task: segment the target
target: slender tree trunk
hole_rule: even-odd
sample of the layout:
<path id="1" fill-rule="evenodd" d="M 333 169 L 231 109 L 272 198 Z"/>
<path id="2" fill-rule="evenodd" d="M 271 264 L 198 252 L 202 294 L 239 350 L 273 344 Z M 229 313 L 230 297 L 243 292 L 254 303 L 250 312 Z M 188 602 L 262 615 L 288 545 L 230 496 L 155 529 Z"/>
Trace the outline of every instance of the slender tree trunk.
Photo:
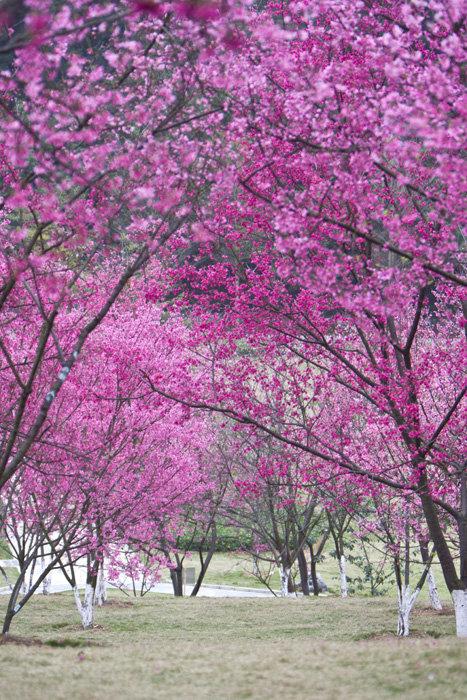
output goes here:
<path id="1" fill-rule="evenodd" d="M 80 611 L 83 629 L 88 629 L 93 627 L 94 619 L 95 588 L 91 583 L 86 583 L 84 596 L 84 600 L 81 607 Z"/>
<path id="2" fill-rule="evenodd" d="M 23 590 L 26 571 L 23 569 L 19 574 L 19 576 L 14 586 L 9 599 L 4 619 L 2 630 L 2 634 L 5 635 L 9 634 L 10 627 L 14 616 L 19 611 L 20 607 L 17 601 L 21 591 Z"/>
<path id="3" fill-rule="evenodd" d="M 458 521 L 460 564 L 460 588 L 456 590 L 452 590 L 452 597 L 455 611 L 457 636 L 467 638 L 467 471 L 465 465 L 461 477 L 461 512 Z"/>
<path id="4" fill-rule="evenodd" d="M 308 570 L 306 558 L 304 551 L 301 548 L 298 553 L 298 561 L 302 592 L 304 596 L 309 596 L 310 594 L 308 580 Z"/>
<path id="5" fill-rule="evenodd" d="M 29 572 L 29 583 L 27 587 L 26 588 L 25 593 L 26 593 L 32 588 L 34 581 L 34 575 L 37 561 L 36 557 L 32 563 Z M 42 568 L 42 571 L 46 568 L 45 563 L 45 561 Z M 25 579 L 26 581 L 26 576 Z"/>
<path id="6" fill-rule="evenodd" d="M 434 549 L 425 562 L 425 567 L 412 594 L 409 583 L 410 577 L 410 531 L 407 523 L 406 531 L 405 546 L 404 569 L 404 577 L 402 580 L 399 555 L 397 554 L 394 562 L 396 578 L 398 589 L 398 610 L 399 614 L 398 619 L 398 636 L 408 636 L 410 632 L 410 614 L 428 575 L 434 554 Z"/>
<path id="7" fill-rule="evenodd" d="M 50 592 L 51 579 L 50 575 L 44 578 L 42 585 L 42 594 L 47 596 Z M 44 571 L 46 567 L 46 563 L 44 549 L 43 547 L 41 550 L 41 571 Z"/>
<path id="8" fill-rule="evenodd" d="M 93 627 L 94 621 L 94 608 L 96 601 L 96 592 L 98 575 L 99 571 L 100 563 L 88 554 L 87 575 L 83 601 L 81 601 L 76 584 L 74 588 L 75 601 L 77 605 L 78 611 L 80 613 L 83 629 L 88 629 Z"/>
<path id="9" fill-rule="evenodd" d="M 443 609 L 443 607 L 439 595 L 434 574 L 431 566 L 427 576 L 429 595 L 432 608 L 439 611 Z"/>
<path id="10" fill-rule="evenodd" d="M 95 602 L 99 607 L 103 606 L 107 599 L 107 588 L 105 576 L 104 566 L 106 562 L 102 561 L 99 567 L 95 596 Z"/>
<path id="11" fill-rule="evenodd" d="M 216 524 L 213 522 L 211 534 L 210 546 L 205 559 L 203 559 L 201 550 L 199 553 L 200 558 L 201 566 L 200 572 L 190 596 L 195 597 L 199 591 L 207 571 L 213 555 L 215 553 L 217 541 L 217 531 Z"/>
<path id="12" fill-rule="evenodd" d="M 428 587 L 430 600 L 432 608 L 436 610 L 442 610 L 442 605 L 439 596 L 438 592 L 435 578 L 432 566 L 430 566 L 427 576 Z M 419 543 L 422 560 L 425 565 L 427 564 L 429 557 L 428 544 L 420 539 Z"/>
<path id="13" fill-rule="evenodd" d="M 280 572 L 281 590 L 281 597 L 289 597 L 289 586 L 290 568 L 281 564 L 279 568 Z"/>
<path id="14" fill-rule="evenodd" d="M 29 571 L 29 581 L 31 585 L 31 570 L 29 567 L 25 566 L 23 572 L 23 568 L 22 566 L 20 570 L 23 575 L 22 574 L 22 578 L 21 585 L 19 595 L 23 596 L 26 595 L 30 587 L 31 586 L 28 587 L 27 579 L 28 575 L 28 569 Z"/>
<path id="15" fill-rule="evenodd" d="M 346 559 L 345 555 L 343 553 L 340 555 L 339 562 L 340 584 L 341 597 L 348 597 L 348 589 Z"/>
<path id="16" fill-rule="evenodd" d="M 311 578 L 313 586 L 313 595 L 317 597 L 319 594 L 319 586 L 316 567 L 317 563 L 312 544 L 309 545 L 310 553 L 310 568 Z"/>
<path id="17" fill-rule="evenodd" d="M 417 587 L 412 594 L 410 587 L 403 585 L 402 590 L 398 592 L 398 623 L 397 634 L 404 637 L 409 636 L 410 630 L 410 615 L 416 600 L 420 592 L 420 588 Z"/>
<path id="18" fill-rule="evenodd" d="M 419 481 L 420 498 L 423 510 L 430 534 L 431 539 L 436 550 L 437 556 L 439 560 L 448 589 L 452 592 L 455 589 L 462 588 L 461 583 L 457 574 L 454 562 L 442 527 L 441 526 L 436 508 L 429 492 L 428 485 L 425 472 L 423 471 Z M 419 468 L 418 463 L 415 467 Z"/>
<path id="19" fill-rule="evenodd" d="M 25 595 L 18 600 L 20 592 L 23 588 L 24 580 L 30 563 L 33 557 L 30 557 L 19 574 L 19 576 L 12 590 L 8 603 L 3 626 L 2 633 L 6 635 L 9 631 L 14 616 L 19 613 L 22 608 L 41 585 L 44 579 L 50 572 L 53 567 L 57 564 L 59 557 L 51 559 L 50 563 L 45 568 L 33 583 L 31 587 L 27 591 Z"/>
<path id="20" fill-rule="evenodd" d="M 78 588 L 75 584 L 72 589 L 73 591 L 74 598 L 76 607 L 80 615 L 81 618 L 82 615 L 82 606 L 80 593 Z"/>
<path id="21" fill-rule="evenodd" d="M 343 524 L 338 522 L 337 526 L 334 525 L 330 513 L 327 511 L 327 516 L 330 530 L 335 546 L 335 553 L 338 561 L 340 581 L 340 593 L 343 598 L 348 597 L 348 592 L 347 571 L 346 560 L 344 552 L 343 529 Z"/>
<path id="22" fill-rule="evenodd" d="M 465 470 L 461 475 L 461 512 L 457 522 L 459 534 L 460 578 L 457 574 L 453 559 L 437 514 L 435 506 L 429 492 L 426 475 L 423 470 L 419 481 L 420 498 L 432 541 L 436 549 L 437 555 L 441 565 L 446 584 L 451 594 L 454 606 L 457 637 L 467 637 L 467 474 Z"/>
<path id="23" fill-rule="evenodd" d="M 93 627 L 94 619 L 95 588 L 91 583 L 86 582 L 83 600 L 82 602 L 81 597 L 78 587 L 75 585 L 73 588 L 73 592 L 76 606 L 81 619 L 83 629 L 88 629 Z"/>
<path id="24" fill-rule="evenodd" d="M 176 568 L 170 569 L 170 575 L 173 587 L 174 592 L 174 596 L 181 597 L 183 596 L 183 564 L 179 563 Z"/>

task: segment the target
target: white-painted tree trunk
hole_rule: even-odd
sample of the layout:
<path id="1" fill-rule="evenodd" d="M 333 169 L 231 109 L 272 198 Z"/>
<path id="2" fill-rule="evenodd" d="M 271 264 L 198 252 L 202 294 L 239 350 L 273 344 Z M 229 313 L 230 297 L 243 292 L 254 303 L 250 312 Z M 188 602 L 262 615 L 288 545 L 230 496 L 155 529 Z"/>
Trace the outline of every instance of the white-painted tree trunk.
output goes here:
<path id="1" fill-rule="evenodd" d="M 467 638 L 467 590 L 453 590 L 451 595 L 453 600 L 454 606 L 456 625 L 456 632 L 458 637 Z"/>
<path id="2" fill-rule="evenodd" d="M 288 585 L 290 573 L 290 568 L 280 566 L 281 593 L 281 597 L 289 597 Z"/>
<path id="3" fill-rule="evenodd" d="M 25 596 L 27 594 L 28 590 L 27 577 L 27 573 L 26 573 L 21 584 L 20 590 L 20 594 L 21 596 Z"/>
<path id="4" fill-rule="evenodd" d="M 29 583 L 26 588 L 26 592 L 30 592 L 28 591 L 32 588 L 34 581 L 34 576 L 36 565 L 36 559 L 34 559 L 32 563 L 31 567 L 29 571 Z"/>
<path id="5" fill-rule="evenodd" d="M 47 575 L 44 579 L 42 583 L 42 593 L 43 595 L 47 595 L 50 593 L 50 589 L 51 581 L 50 575 Z M 42 556 L 41 559 L 41 573 L 45 570 L 46 566 L 47 566 L 46 561 L 44 556 Z"/>
<path id="6" fill-rule="evenodd" d="M 433 609 L 438 610 L 442 610 L 442 604 L 439 597 L 438 591 L 434 574 L 430 566 L 427 576 L 427 580 L 428 584 L 430 601 Z"/>
<path id="7" fill-rule="evenodd" d="M 81 617 L 82 611 L 82 605 L 79 590 L 77 586 L 76 586 L 74 587 L 73 588 L 73 592 L 76 606 L 78 611 Z"/>
<path id="8" fill-rule="evenodd" d="M 32 586 L 33 577 L 34 573 L 34 566 L 35 562 L 33 561 L 32 565 L 26 570 L 24 576 L 20 589 L 20 595 L 25 596 L 28 592 Z"/>
<path id="9" fill-rule="evenodd" d="M 107 588 L 104 569 L 104 564 L 102 564 L 99 569 L 97 580 L 96 590 L 95 595 L 95 601 L 98 606 L 102 606 L 106 602 L 107 598 Z"/>
<path id="10" fill-rule="evenodd" d="M 346 559 L 345 555 L 341 555 L 339 562 L 340 581 L 340 585 L 341 597 L 346 598 L 348 595 L 348 586 L 346 570 Z"/>
<path id="11" fill-rule="evenodd" d="M 420 592 L 420 588 L 416 588 L 412 593 L 409 585 L 402 590 L 403 591 L 398 593 L 398 625 L 397 632 L 398 636 L 409 636 L 410 632 L 410 614 L 417 598 Z"/>
<path id="12" fill-rule="evenodd" d="M 95 593 L 94 589 L 90 584 L 86 584 L 83 603 L 82 603 L 78 588 L 74 586 L 73 591 L 76 605 L 80 615 L 83 628 L 86 629 L 93 627 L 94 611 L 94 603 Z"/>

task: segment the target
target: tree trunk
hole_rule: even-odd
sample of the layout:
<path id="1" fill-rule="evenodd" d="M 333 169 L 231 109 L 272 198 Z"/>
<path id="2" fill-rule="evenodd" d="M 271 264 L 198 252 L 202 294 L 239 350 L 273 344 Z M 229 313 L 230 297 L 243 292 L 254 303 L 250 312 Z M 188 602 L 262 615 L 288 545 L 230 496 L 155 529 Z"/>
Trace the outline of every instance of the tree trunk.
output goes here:
<path id="1" fill-rule="evenodd" d="M 467 638 L 467 471 L 465 465 L 461 477 L 460 492 L 461 512 L 458 521 L 460 565 L 460 585 L 453 588 L 451 592 L 455 612 L 457 637 Z"/>
<path id="2" fill-rule="evenodd" d="M 83 629 L 89 629 L 93 627 L 94 617 L 95 589 L 90 583 L 86 583 L 83 603 L 78 589 L 75 585 L 73 590 L 76 606 L 80 615 Z"/>
<path id="3" fill-rule="evenodd" d="M 437 556 L 440 563 L 448 590 L 452 591 L 461 587 L 459 578 L 457 574 L 453 558 L 451 553 L 433 501 L 429 492 L 428 484 L 426 475 L 423 470 L 419 480 L 420 499 L 432 542 L 436 550 Z M 462 552 L 463 548 L 461 542 L 461 561 L 462 563 Z M 420 467 L 419 463 L 413 466 Z"/>
<path id="4" fill-rule="evenodd" d="M 429 595 L 432 608 L 436 610 L 442 610 L 443 608 L 441 601 L 439 597 L 438 591 L 434 574 L 431 567 L 427 575 L 428 585 L 429 591 Z"/>
<path id="5" fill-rule="evenodd" d="M 404 637 L 409 636 L 410 630 L 410 614 L 413 608 L 415 602 L 420 592 L 420 588 L 416 588 L 412 594 L 409 586 L 405 587 L 398 594 L 398 623 L 397 634 Z"/>
<path id="6" fill-rule="evenodd" d="M 51 579 L 50 575 L 49 575 L 44 578 L 44 579 L 42 583 L 42 594 L 47 596 L 50 592 Z M 42 548 L 41 557 L 41 569 L 42 573 L 45 569 L 46 567 L 46 563 L 44 551 Z"/>
<path id="7" fill-rule="evenodd" d="M 310 551 L 310 568 L 311 578 L 313 586 L 313 595 L 317 597 L 319 594 L 319 585 L 317 575 L 316 564 L 317 564 L 315 555 L 313 550 L 313 546 L 311 544 L 309 545 Z"/>
<path id="8" fill-rule="evenodd" d="M 199 591 L 207 571 L 213 555 L 215 553 L 217 541 L 217 530 L 216 525 L 217 524 L 213 523 L 211 533 L 210 545 L 205 559 L 203 559 L 202 550 L 199 550 L 199 556 L 201 565 L 200 572 L 193 589 L 191 593 L 191 597 L 195 597 Z"/>
<path id="9" fill-rule="evenodd" d="M 94 603 L 95 591 L 94 587 L 90 584 L 86 584 L 84 597 L 84 601 L 82 607 L 81 613 L 82 625 L 84 629 L 88 629 L 93 627 L 94 615 Z"/>
<path id="10" fill-rule="evenodd" d="M 6 636 L 9 632 L 12 620 L 16 613 L 20 611 L 20 606 L 17 601 L 20 591 L 23 587 L 23 580 L 20 579 L 26 575 L 24 571 L 19 573 L 19 577 L 14 586 L 9 599 L 7 609 L 3 623 L 2 634 Z"/>
<path id="11" fill-rule="evenodd" d="M 290 569 L 289 567 L 280 565 L 280 570 L 281 592 L 281 597 L 289 597 L 289 583 Z"/>
<path id="12" fill-rule="evenodd" d="M 20 595 L 24 597 L 27 593 L 29 589 L 27 581 L 27 576 L 28 572 L 27 569 L 24 573 L 22 581 L 20 591 Z M 30 576 L 30 581 L 31 579 L 31 574 Z"/>
<path id="13" fill-rule="evenodd" d="M 456 632 L 458 637 L 467 638 L 467 590 L 456 589 L 452 591 L 452 598 L 454 605 L 456 624 Z"/>
<path id="14" fill-rule="evenodd" d="M 100 566 L 98 575 L 95 596 L 95 600 L 96 604 L 100 607 L 106 602 L 107 598 L 107 588 L 105 576 L 104 565 L 103 561 Z"/>
<path id="15" fill-rule="evenodd" d="M 346 558 L 344 554 L 341 554 L 339 561 L 340 582 L 340 586 L 341 596 L 344 598 L 348 596 L 348 586 L 346 568 Z"/>
<path id="16" fill-rule="evenodd" d="M 430 601 L 433 609 L 438 610 L 442 610 L 442 605 L 439 596 L 437 588 L 434 574 L 430 565 L 427 577 L 429 592 Z M 429 558 L 428 544 L 420 539 L 419 543 L 422 560 L 426 566 Z"/>
<path id="17" fill-rule="evenodd" d="M 94 615 L 94 602 L 95 590 L 88 582 L 85 587 L 84 600 L 81 602 L 80 594 L 77 588 L 74 589 L 75 600 L 81 619 L 83 629 L 88 629 L 93 627 Z"/>
<path id="18" fill-rule="evenodd" d="M 170 568 L 170 575 L 173 587 L 174 592 L 174 596 L 181 597 L 183 596 L 183 564 L 178 564 L 176 568 Z"/>
<path id="19" fill-rule="evenodd" d="M 82 605 L 81 600 L 81 599 L 78 587 L 76 585 L 72 588 L 74 596 L 75 604 L 80 615 L 81 616 Z"/>
<path id="20" fill-rule="evenodd" d="M 302 592 L 304 596 L 309 596 L 310 594 L 308 582 L 308 570 L 306 558 L 304 551 L 301 548 L 298 553 L 298 561 L 300 577 L 301 585 Z"/>
<path id="21" fill-rule="evenodd" d="M 14 616 L 14 612 L 12 610 L 8 609 L 4 619 L 2 630 L 2 635 L 6 635 L 5 636 L 9 634 L 10 627 Z"/>

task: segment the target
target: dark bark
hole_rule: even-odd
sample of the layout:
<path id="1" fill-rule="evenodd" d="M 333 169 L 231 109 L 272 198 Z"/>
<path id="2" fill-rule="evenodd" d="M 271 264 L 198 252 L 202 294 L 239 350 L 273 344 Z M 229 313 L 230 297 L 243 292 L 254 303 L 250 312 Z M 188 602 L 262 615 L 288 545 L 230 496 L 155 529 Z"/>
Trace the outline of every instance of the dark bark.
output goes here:
<path id="1" fill-rule="evenodd" d="M 428 541 L 421 539 L 419 539 L 419 547 L 423 564 L 426 564 L 428 560 L 429 556 L 429 554 Z"/>
<path id="2" fill-rule="evenodd" d="M 298 553 L 298 563 L 301 583 L 301 587 L 303 595 L 308 596 L 310 595 L 309 587 L 308 582 L 308 570 L 306 557 L 304 552 L 302 548 Z"/>
<path id="3" fill-rule="evenodd" d="M 464 465 L 461 475 L 460 482 L 460 512 L 457 521 L 459 536 L 460 570 L 460 577 L 462 588 L 467 589 L 467 469 Z"/>
<path id="4" fill-rule="evenodd" d="M 437 511 L 429 492 L 426 476 L 423 470 L 419 481 L 420 497 L 423 510 L 430 534 L 431 539 L 434 545 L 443 573 L 447 587 L 450 592 L 463 587 L 457 574 L 453 559 L 442 528 L 439 519 Z"/>
<path id="5" fill-rule="evenodd" d="M 205 558 L 203 558 L 202 551 L 201 549 L 199 552 L 200 561 L 201 565 L 201 569 L 194 587 L 191 593 L 192 597 L 196 596 L 201 586 L 213 555 L 216 549 L 217 539 L 217 530 L 215 522 L 213 522 L 211 532 L 211 537 L 209 549 Z"/>
<path id="6" fill-rule="evenodd" d="M 170 569 L 170 574 L 174 592 L 174 596 L 181 597 L 183 596 L 183 563 L 178 563 L 176 567 Z"/>
<path id="7" fill-rule="evenodd" d="M 313 545 L 310 542 L 309 546 L 310 552 L 310 566 L 311 578 L 313 586 L 313 595 L 317 597 L 319 594 L 319 585 L 317 577 L 317 572 L 316 568 L 317 562 L 317 557 L 314 551 Z"/>

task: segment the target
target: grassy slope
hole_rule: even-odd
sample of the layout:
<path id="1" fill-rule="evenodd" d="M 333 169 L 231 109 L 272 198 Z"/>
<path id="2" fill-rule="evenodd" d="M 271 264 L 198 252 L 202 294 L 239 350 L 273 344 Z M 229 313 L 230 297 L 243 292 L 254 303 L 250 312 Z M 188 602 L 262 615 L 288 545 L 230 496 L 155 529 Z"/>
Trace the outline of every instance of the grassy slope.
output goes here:
<path id="1" fill-rule="evenodd" d="M 0 645 L 0 683 L 2 697 L 10 700 L 47 698 L 68 700 L 170 698 L 184 699 L 297 698 L 305 697 L 369 699 L 391 697 L 434 699 L 465 696 L 467 684 L 467 643 L 453 638 L 454 622 L 452 615 L 440 615 L 420 607 L 415 613 L 413 621 L 414 639 L 398 640 L 391 634 L 396 620 L 393 601 L 386 599 L 355 598 L 344 601 L 333 597 L 314 599 L 176 599 L 153 595 L 137 600 L 125 598 L 121 593 L 111 592 L 111 604 L 98 612 L 96 629 L 86 632 L 80 630 L 71 595 L 63 594 L 35 598 L 17 618 L 12 633 L 38 638 L 49 643 L 42 646 Z"/>
<path id="2" fill-rule="evenodd" d="M 265 588 L 251 573 L 251 563 L 244 556 L 233 553 L 215 553 L 205 578 L 205 583 L 212 584 L 232 585 Z M 323 562 L 318 567 L 318 569 L 332 592 L 339 593 L 339 576 L 337 560 L 327 553 Z M 440 596 L 444 598 L 449 598 L 440 567 L 436 562 L 433 566 Z M 200 569 L 198 554 L 194 553 L 191 558 L 185 560 L 185 566 L 194 566 L 197 573 Z M 353 577 L 362 576 L 362 571 L 352 564 L 348 563 L 348 576 Z M 274 589 L 280 589 L 279 572 L 275 571 L 271 584 Z M 416 584 L 421 567 L 414 564 L 413 571 L 412 585 Z M 428 601 L 428 591 L 426 585 L 420 595 L 420 601 Z M 394 585 L 389 586 L 388 594 L 396 596 L 396 589 Z M 169 580 L 168 572 L 162 577 Z M 365 593 L 369 595 L 369 588 Z M 359 595 L 365 594 L 363 590 Z"/>
<path id="3" fill-rule="evenodd" d="M 5 540 L 4 540 L 0 538 L 0 559 L 10 559 L 12 556 L 10 552 L 9 548 Z"/>

